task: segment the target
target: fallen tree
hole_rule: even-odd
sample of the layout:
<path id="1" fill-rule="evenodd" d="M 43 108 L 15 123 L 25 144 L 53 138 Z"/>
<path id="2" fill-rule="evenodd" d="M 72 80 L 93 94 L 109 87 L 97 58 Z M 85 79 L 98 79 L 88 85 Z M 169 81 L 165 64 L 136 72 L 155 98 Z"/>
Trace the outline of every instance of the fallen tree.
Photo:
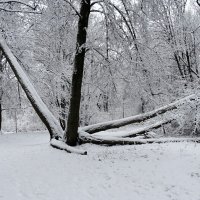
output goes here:
<path id="1" fill-rule="evenodd" d="M 167 119 L 169 120 L 165 119 L 167 120 L 162 120 L 149 125 L 144 125 L 141 127 L 133 129 L 135 130 L 129 131 L 125 131 L 119 134 L 116 132 L 113 133 L 112 136 L 117 137 L 135 137 L 139 135 L 144 134 L 148 131 L 152 130 L 150 129 L 155 129 L 160 127 L 171 122 L 174 119 Z M 109 134 L 104 134 L 100 132 L 98 134 L 94 134 L 94 136 L 104 136 L 102 137 L 106 136 L 110 136 L 111 134 L 107 133 Z"/>
<path id="2" fill-rule="evenodd" d="M 74 153 L 82 155 L 87 155 L 87 151 L 83 151 L 83 150 L 72 147 L 68 145 L 63 141 L 58 140 L 54 139 L 53 138 L 50 142 L 50 145 L 55 148 L 66 151 L 66 152 L 70 153 Z"/>
<path id="3" fill-rule="evenodd" d="M 34 109 L 40 118 L 47 128 L 50 134 L 51 139 L 52 138 L 60 136 L 64 135 L 63 134 L 62 128 L 60 127 L 59 123 L 44 103 L 38 94 L 33 85 L 30 81 L 27 75 L 23 69 L 20 65 L 8 46 L 2 36 L 0 34 L 0 48 L 6 58 L 16 77 L 28 98 Z"/>
<path id="4" fill-rule="evenodd" d="M 196 100 L 196 95 L 193 94 L 167 105 L 149 112 L 142 114 L 130 117 L 112 121 L 101 123 L 79 128 L 79 138 L 81 142 L 91 142 L 97 144 L 107 144 L 111 145 L 116 144 L 140 144 L 158 142 L 156 143 L 161 143 L 160 140 L 155 139 L 147 140 L 142 140 L 130 138 L 123 138 L 126 137 L 133 137 L 146 132 L 151 129 L 157 128 L 163 125 L 172 121 L 174 119 L 164 120 L 160 121 L 153 124 L 142 127 L 139 129 L 128 132 L 120 137 L 103 137 L 91 136 L 90 134 L 110 129 L 117 128 L 134 123 L 138 123 L 157 116 L 171 110 L 178 108 L 178 106 L 188 101 Z M 86 151 L 78 150 L 69 146 L 62 141 L 54 140 L 53 138 L 63 137 L 63 131 L 59 124 L 59 123 L 44 103 L 38 94 L 33 85 L 30 81 L 27 75 L 7 45 L 5 41 L 0 34 L 0 48 L 6 58 L 19 82 L 33 107 L 36 112 L 49 131 L 51 139 L 51 146 L 60 149 L 64 150 L 68 152 L 72 152 L 86 155 Z"/>
<path id="5" fill-rule="evenodd" d="M 89 143 L 105 145 L 137 145 L 146 144 L 159 143 L 178 142 L 193 142 L 200 143 L 200 138 L 161 138 L 143 139 L 126 138 L 110 137 L 104 137 L 96 136 L 89 134 L 86 132 L 81 131 L 80 134 L 80 138 L 82 143 Z"/>
<path id="6" fill-rule="evenodd" d="M 104 131 L 109 129 L 118 128 L 122 126 L 128 125 L 134 123 L 138 123 L 154 117 L 160 114 L 163 114 L 171 110 L 176 109 L 182 104 L 188 101 L 191 101 L 196 99 L 196 95 L 194 94 L 193 94 L 181 99 L 162 107 L 156 109 L 152 111 L 146 113 L 133 116 L 117 120 L 110 121 L 96 124 L 83 127 L 79 128 L 79 130 L 84 131 L 90 134 L 92 134 L 97 132 Z"/>
<path id="7" fill-rule="evenodd" d="M 35 111 L 38 115 L 48 130 L 51 138 L 50 145 L 53 147 L 64 150 L 71 153 L 75 153 L 85 155 L 88 153 L 85 151 L 79 150 L 64 143 L 65 142 L 54 140 L 63 137 L 63 131 L 59 123 L 47 107 L 43 101 L 38 94 L 33 85 L 24 71 L 13 54 L 10 49 L 1 35 L 0 36 L 0 48 L 7 60 L 15 75 L 26 95 L 33 107 Z"/>

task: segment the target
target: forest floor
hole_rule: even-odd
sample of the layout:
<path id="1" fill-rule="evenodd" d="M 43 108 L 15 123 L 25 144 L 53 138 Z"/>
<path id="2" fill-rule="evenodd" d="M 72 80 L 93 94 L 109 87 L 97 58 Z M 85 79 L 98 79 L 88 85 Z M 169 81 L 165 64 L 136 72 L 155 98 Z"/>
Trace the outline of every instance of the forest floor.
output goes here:
<path id="1" fill-rule="evenodd" d="M 22 134 L 10 134 L 0 135 L 0 200 L 99 200 L 134 200 L 154 200 L 158 199 L 165 200 L 200 200 L 200 144 L 188 143 L 147 144 L 136 146 L 116 146 L 108 147 L 89 144 L 82 145 L 81 148 L 85 149 L 89 152 L 87 156 L 71 154 L 50 147 L 48 134 L 42 133 L 26 133 Z"/>

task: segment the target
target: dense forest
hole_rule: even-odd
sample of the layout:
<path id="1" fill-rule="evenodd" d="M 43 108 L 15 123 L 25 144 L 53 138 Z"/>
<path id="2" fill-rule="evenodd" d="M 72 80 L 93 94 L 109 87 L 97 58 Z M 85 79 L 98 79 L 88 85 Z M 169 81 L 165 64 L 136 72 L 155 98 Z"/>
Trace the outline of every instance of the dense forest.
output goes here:
<path id="1" fill-rule="evenodd" d="M 200 0 L 0 0 L 0 199 L 5 200 L 131 200 L 199 200 L 200 196 L 199 184 L 200 172 L 200 67 Z"/>
<path id="2" fill-rule="evenodd" d="M 24 131 L 48 129 L 52 138 L 63 131 L 65 139 L 73 146 L 78 142 L 78 127 L 114 120 L 140 114 L 141 118 L 132 122 L 141 122 L 160 114 L 155 109 L 161 109 L 161 113 L 167 113 L 160 122 L 148 125 L 151 128 L 161 127 L 158 131 L 167 134 L 198 134 L 199 130 L 198 104 L 199 88 L 199 65 L 200 61 L 199 52 L 200 37 L 199 20 L 200 9 L 198 1 L 180 0 L 122 0 L 114 1 L 110 0 L 84 1 L 69 0 L 57 1 L 33 0 L 35 1 L 0 1 L 1 35 L 0 68 L 1 75 L 0 80 L 0 128 L 4 131 Z M 175 100 L 175 106 L 163 110 L 162 106 L 169 105 Z M 114 127 L 109 125 L 94 131 L 83 129 L 92 132 Z M 186 96 L 186 100 L 181 101 L 176 104 L 177 100 Z M 16 69 L 17 62 L 23 74 Z M 166 111 L 180 108 L 174 112 Z M 31 84 L 27 85 L 26 77 Z M 169 121 L 170 125 L 163 126 Z M 153 115 L 147 113 L 155 111 Z M 118 124 L 113 128 L 122 126 Z M 39 115 L 40 120 L 34 111 Z M 130 124 L 126 122 L 122 125 Z"/>

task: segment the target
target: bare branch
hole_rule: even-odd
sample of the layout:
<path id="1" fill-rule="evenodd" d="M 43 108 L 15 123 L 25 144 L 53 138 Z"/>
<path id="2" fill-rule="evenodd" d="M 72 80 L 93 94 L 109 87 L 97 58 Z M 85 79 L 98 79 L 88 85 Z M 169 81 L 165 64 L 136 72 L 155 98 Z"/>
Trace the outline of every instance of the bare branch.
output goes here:
<path id="1" fill-rule="evenodd" d="M 82 143 L 91 143 L 95 144 L 114 145 L 136 145 L 149 144 L 156 143 L 161 144 L 159 143 L 178 142 L 191 142 L 200 143 L 200 138 L 158 138 L 144 139 L 126 138 L 108 137 L 95 137 L 90 135 L 86 132 L 81 132 L 80 139 Z"/>
<path id="2" fill-rule="evenodd" d="M 71 7 L 76 13 L 79 17 L 81 17 L 80 13 L 79 13 L 72 3 L 67 0 L 63 0 L 71 6 Z"/>
<path id="3" fill-rule="evenodd" d="M 16 1 L 12 0 L 13 1 L 1 1 L 0 4 L 6 4 L 17 3 L 25 6 L 30 8 L 34 10 L 36 10 L 37 6 L 37 5 L 34 7 L 33 7 L 30 5 L 20 1 Z"/>
<path id="4" fill-rule="evenodd" d="M 0 11 L 11 12 L 19 13 L 23 13 L 36 14 L 42 14 L 42 12 L 28 11 L 27 9 L 26 11 L 20 10 L 13 10 L 2 8 L 0 8 Z"/>
<path id="5" fill-rule="evenodd" d="M 36 10 L 38 6 L 39 5 L 35 5 L 34 7 L 28 4 L 21 1 L 11 0 L 12 1 L 6 0 L 8 1 L 1 1 L 0 3 L 1 5 L 12 4 L 19 4 L 24 6 L 32 10 L 23 10 L 9 9 L 5 8 L 5 5 L 4 7 L 0 7 L 0 11 L 11 12 L 20 13 L 24 13 L 39 14 L 43 14 L 40 12 L 36 11 Z"/>
<path id="6" fill-rule="evenodd" d="M 104 12 L 99 10 L 94 9 L 90 11 L 91 13 L 94 12 L 104 14 Z"/>
<path id="7" fill-rule="evenodd" d="M 91 3 L 90 7 L 94 6 L 96 4 L 104 2 L 105 1 L 101 0 L 99 1 L 95 1 L 92 3 Z"/>

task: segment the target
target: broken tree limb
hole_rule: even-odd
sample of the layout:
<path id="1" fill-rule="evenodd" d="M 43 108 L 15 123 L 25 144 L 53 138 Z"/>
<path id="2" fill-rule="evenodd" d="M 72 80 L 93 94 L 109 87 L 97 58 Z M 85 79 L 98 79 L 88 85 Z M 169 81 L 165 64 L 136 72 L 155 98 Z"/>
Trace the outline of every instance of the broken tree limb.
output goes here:
<path id="1" fill-rule="evenodd" d="M 167 105 L 156 109 L 152 111 L 146 113 L 133 116 L 117 120 L 110 121 L 96 124 L 83 127 L 78 128 L 82 131 L 89 132 L 87 133 L 92 134 L 96 132 L 103 131 L 110 129 L 117 128 L 134 123 L 138 123 L 154 117 L 160 114 L 162 114 L 168 111 L 175 109 L 180 105 L 187 101 L 190 101 L 195 100 L 196 96 L 197 95 L 193 94 L 186 97 L 176 101 Z"/>
<path id="2" fill-rule="evenodd" d="M 159 143 L 177 142 L 193 142 L 200 143 L 200 138 L 162 138 L 146 139 L 142 139 L 126 138 L 108 137 L 99 137 L 91 135 L 88 133 L 81 131 L 80 134 L 80 139 L 82 143 L 89 143 L 105 145 L 139 145 L 144 144 Z"/>
<path id="3" fill-rule="evenodd" d="M 153 123 L 155 124 L 145 125 L 143 126 L 135 129 L 135 130 L 130 131 L 126 131 L 120 132 L 118 134 L 118 131 L 110 133 L 100 132 L 93 134 L 93 136 L 103 136 L 101 137 L 106 136 L 123 137 L 135 137 L 141 134 L 143 134 L 151 130 L 151 129 L 155 129 L 161 127 L 162 125 L 170 123 L 170 122 L 174 120 L 172 119 L 167 119 L 169 120 L 165 119 L 167 120 L 163 120 Z"/>
<path id="4" fill-rule="evenodd" d="M 59 124 L 59 123 L 44 103 L 43 101 L 38 94 L 33 85 L 30 81 L 27 75 L 23 69 L 20 65 L 8 46 L 2 36 L 0 34 L 0 48 L 2 51 L 7 60 L 15 75 L 20 84 L 28 98 L 34 109 L 48 130 L 50 134 L 50 137 L 53 138 L 57 136 L 61 136 L 63 135 L 63 131 Z"/>
<path id="5" fill-rule="evenodd" d="M 66 151 L 66 152 L 70 153 L 74 153 L 82 155 L 87 155 L 87 151 L 84 151 L 73 147 L 66 144 L 65 142 L 54 139 L 53 138 L 50 142 L 50 145 L 55 148 Z"/>

